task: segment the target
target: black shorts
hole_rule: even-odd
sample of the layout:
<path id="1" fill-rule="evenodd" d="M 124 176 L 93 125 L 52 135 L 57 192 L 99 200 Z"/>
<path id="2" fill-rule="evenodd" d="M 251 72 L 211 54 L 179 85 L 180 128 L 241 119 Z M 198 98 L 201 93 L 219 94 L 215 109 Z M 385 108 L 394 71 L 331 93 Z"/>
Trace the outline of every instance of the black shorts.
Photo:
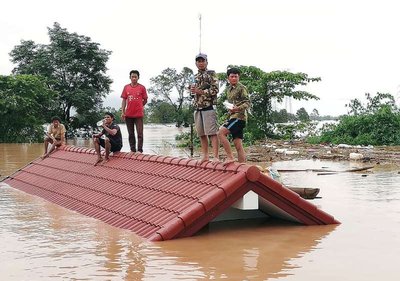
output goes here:
<path id="1" fill-rule="evenodd" d="M 247 123 L 243 120 L 234 118 L 232 119 L 230 119 L 225 123 L 222 125 L 225 127 L 229 130 L 232 137 L 234 139 L 238 138 L 243 139 L 243 129 L 245 128 L 246 124 Z"/>
<path id="2" fill-rule="evenodd" d="M 114 140 L 110 138 L 109 139 L 111 146 L 110 151 L 112 152 L 116 152 L 121 150 L 122 148 L 123 147 Z M 102 147 L 105 148 L 105 140 L 103 138 L 99 138 L 99 142 Z"/>

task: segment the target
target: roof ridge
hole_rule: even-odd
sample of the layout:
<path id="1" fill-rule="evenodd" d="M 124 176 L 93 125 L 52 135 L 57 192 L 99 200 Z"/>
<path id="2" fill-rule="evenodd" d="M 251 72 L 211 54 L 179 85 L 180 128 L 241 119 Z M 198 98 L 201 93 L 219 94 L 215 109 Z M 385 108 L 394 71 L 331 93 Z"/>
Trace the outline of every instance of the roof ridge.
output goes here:
<path id="1" fill-rule="evenodd" d="M 182 166 L 198 168 L 198 167 L 206 170 L 238 172 L 241 171 L 246 173 L 246 175 L 250 181 L 255 181 L 260 177 L 261 171 L 254 165 L 249 165 L 245 163 L 231 163 L 226 165 L 222 162 L 217 162 L 207 161 L 201 162 L 198 166 L 199 160 L 191 158 L 183 158 L 160 155 L 145 154 L 141 153 L 133 152 L 118 152 L 109 157 L 127 158 L 142 161 L 148 161 L 161 163 L 166 164 Z M 86 148 L 78 147 L 71 145 L 66 145 L 61 148 L 66 151 L 78 153 L 95 154 L 95 150 L 92 148 Z"/>

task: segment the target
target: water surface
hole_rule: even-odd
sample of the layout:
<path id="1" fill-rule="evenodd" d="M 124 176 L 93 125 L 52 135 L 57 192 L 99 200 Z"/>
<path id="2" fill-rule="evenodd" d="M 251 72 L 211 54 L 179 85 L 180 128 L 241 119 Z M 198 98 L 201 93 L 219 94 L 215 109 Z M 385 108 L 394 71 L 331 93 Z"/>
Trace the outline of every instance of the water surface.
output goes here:
<path id="1" fill-rule="evenodd" d="M 321 188 L 320 198 L 310 201 L 340 221 L 341 225 L 317 226 L 301 226 L 285 222 L 259 220 L 212 224 L 193 237 L 156 243 L 145 241 L 131 232 L 110 226 L 102 222 L 65 209 L 42 199 L 1 184 L 0 191 L 0 280 L 294 280 L 298 281 L 321 280 L 398 280 L 400 247 L 400 175 L 397 167 L 377 165 L 373 170 L 361 172 L 319 176 L 314 172 L 293 172 L 281 173 L 281 180 L 289 186 Z M 7 176 L 44 153 L 42 144 L 0 144 L 0 169 L 2 176 Z M 276 169 L 327 169 L 341 171 L 364 165 L 359 163 L 303 160 L 274 163 Z M 160 143 L 145 147 L 145 152 L 150 153 L 165 146 L 171 155 L 186 157 L 184 153 L 175 148 L 173 138 L 169 138 L 170 146 Z M 157 127 L 155 135 L 166 137 L 173 134 L 170 127 Z M 75 140 L 72 144 L 90 146 L 90 140 Z M 147 131 L 147 145 L 151 143 L 150 135 Z"/>

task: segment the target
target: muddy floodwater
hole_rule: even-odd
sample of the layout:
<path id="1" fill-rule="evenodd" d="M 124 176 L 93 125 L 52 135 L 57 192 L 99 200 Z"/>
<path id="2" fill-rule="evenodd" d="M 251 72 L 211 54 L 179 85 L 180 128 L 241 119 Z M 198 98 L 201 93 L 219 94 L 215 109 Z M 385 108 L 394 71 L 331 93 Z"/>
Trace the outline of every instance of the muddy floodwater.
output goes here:
<path id="1" fill-rule="evenodd" d="M 300 226 L 289 222 L 261 220 L 213 223 L 193 237 L 156 243 L 145 241 L 131 232 L 110 226 L 102 222 L 65 209 L 42 199 L 25 193 L 0 183 L 0 280 L 220 280 L 335 280 L 367 281 L 372 280 L 399 280 L 400 234 L 400 176 L 398 166 L 378 165 L 368 171 L 354 172 L 340 172 L 369 165 L 357 162 L 339 162 L 312 160 L 274 162 L 274 169 L 303 171 L 280 173 L 282 182 L 287 186 L 320 188 L 319 198 L 309 201 L 333 216 L 342 224 L 325 226 Z M 42 154 L 43 144 L 0 144 L 0 177 L 6 177 Z M 145 138 L 145 153 L 170 155 L 188 157 L 186 152 L 174 147 L 174 136 L 178 128 L 155 126 L 148 129 Z M 340 171 L 330 175 L 319 175 L 311 169 L 326 169 Z M 91 140 L 69 140 L 69 144 L 91 146 Z M 129 150 L 124 140 L 124 149 Z"/>

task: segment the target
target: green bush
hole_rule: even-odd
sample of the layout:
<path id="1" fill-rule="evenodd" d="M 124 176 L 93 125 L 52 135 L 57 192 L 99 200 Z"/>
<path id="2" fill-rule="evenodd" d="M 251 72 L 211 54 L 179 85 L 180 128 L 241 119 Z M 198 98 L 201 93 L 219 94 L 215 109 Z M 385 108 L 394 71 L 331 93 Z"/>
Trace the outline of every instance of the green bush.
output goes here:
<path id="1" fill-rule="evenodd" d="M 372 113 L 365 113 L 360 115 L 346 116 L 342 117 L 337 125 L 332 127 L 323 129 L 320 136 L 314 136 L 306 141 L 311 142 L 330 143 L 335 144 L 344 143 L 352 145 L 400 145 L 400 114 L 395 109 L 387 105 L 383 105 Z"/>

